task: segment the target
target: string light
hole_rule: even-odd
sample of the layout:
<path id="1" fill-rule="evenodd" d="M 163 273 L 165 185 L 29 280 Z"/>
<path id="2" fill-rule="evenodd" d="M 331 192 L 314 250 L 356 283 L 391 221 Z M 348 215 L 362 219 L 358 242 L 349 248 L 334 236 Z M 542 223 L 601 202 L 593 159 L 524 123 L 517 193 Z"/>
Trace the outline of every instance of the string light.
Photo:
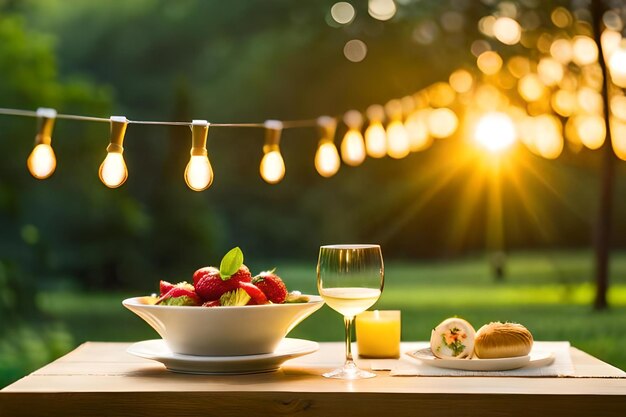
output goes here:
<path id="1" fill-rule="evenodd" d="M 344 121 L 348 129 L 341 143 L 341 154 L 334 142 L 337 120 L 326 115 L 317 119 L 288 121 L 269 120 L 264 123 L 215 123 L 210 126 L 265 128 L 266 137 L 260 169 L 262 178 L 273 185 L 284 178 L 285 166 L 279 145 L 282 128 L 317 126 L 321 133 L 315 157 L 315 168 L 321 176 L 330 177 L 338 171 L 342 161 L 351 166 L 361 165 L 366 156 L 402 158 L 411 152 L 426 149 L 435 138 L 449 137 L 458 129 L 459 119 L 451 107 L 460 104 L 464 106 L 476 105 L 475 112 L 484 114 L 475 127 L 474 138 L 489 150 L 497 151 L 519 139 L 532 151 L 546 158 L 558 158 L 563 148 L 563 124 L 555 114 L 567 119 L 565 130 L 570 147 L 598 149 L 606 138 L 606 127 L 602 118 L 603 106 L 601 94 L 602 80 L 598 47 L 579 18 L 563 8 L 556 8 L 551 17 L 557 28 L 571 28 L 555 35 L 545 32 L 539 36 L 522 36 L 522 29 L 533 32 L 536 28 L 522 15 L 520 23 L 513 18 L 520 15 L 514 3 L 504 3 L 495 16 L 487 16 L 480 20 L 479 28 L 482 33 L 507 45 L 521 44 L 526 48 L 536 47 L 542 55 L 538 60 L 517 55 L 508 59 L 505 68 L 502 56 L 485 40 L 475 41 L 470 48 L 485 83 L 479 84 L 481 74 L 473 70 L 460 69 L 452 73 L 447 82 L 437 82 L 410 96 L 388 102 L 386 106 L 374 105 L 367 109 L 368 128 L 362 136 L 363 116 L 357 110 L 344 113 Z M 128 177 L 122 146 L 127 124 L 189 126 L 192 131 L 192 154 L 185 172 L 185 179 L 189 187 L 198 191 L 208 188 L 213 180 L 213 173 L 206 150 L 209 123 L 205 121 L 181 122 L 135 121 L 120 117 L 106 118 L 60 114 L 51 109 L 32 111 L 0 108 L 0 114 L 35 117 L 40 120 L 34 148 L 27 161 L 29 171 L 36 178 L 45 179 L 54 173 L 56 160 L 51 144 L 52 129 L 56 119 L 102 122 L 111 123 L 111 142 L 99 173 L 103 183 L 112 188 L 121 186 Z M 602 50 L 613 84 L 626 89 L 626 46 L 620 32 L 622 26 L 608 25 L 601 35 Z M 398 11 L 394 0 L 368 0 L 368 9 L 371 15 L 380 20 L 390 19 Z M 624 125 L 626 107 L 622 92 L 614 88 L 610 92 L 612 125 Z M 350 24 L 354 18 L 354 7 L 346 2 L 338 2 L 331 8 L 331 16 L 338 24 Z M 349 41 L 347 58 L 356 62 L 365 58 L 366 48 L 362 41 Z M 506 92 L 515 88 L 517 83 L 517 93 L 527 102 L 523 107 L 513 106 L 516 98 Z M 623 155 L 624 144 L 615 145 Z M 499 112 L 506 107 L 507 113 Z"/>
<path id="2" fill-rule="evenodd" d="M 421 151 L 429 147 L 433 139 L 428 130 L 428 121 L 429 109 L 421 109 L 415 111 L 406 118 L 405 127 L 409 138 L 410 146 L 410 150 L 413 152 Z"/>
<path id="3" fill-rule="evenodd" d="M 376 158 L 383 158 L 387 153 L 387 135 L 382 124 L 385 114 L 384 108 L 380 105 L 370 105 L 365 112 L 370 122 L 368 127 L 365 132 L 365 141 L 367 154 L 371 157 Z"/>
<path id="4" fill-rule="evenodd" d="M 275 184 L 279 182 L 284 178 L 285 172 L 285 166 L 283 158 L 281 154 L 279 145 L 283 126 L 282 122 L 275 120 L 268 120 L 264 123 L 266 131 L 263 149 L 264 155 L 261 161 L 260 168 L 261 177 L 269 184 Z"/>
<path id="5" fill-rule="evenodd" d="M 192 138 L 192 146 L 190 152 L 190 159 L 186 167 L 184 174 L 185 181 L 189 188 L 195 191 L 202 191 L 210 187 L 214 178 L 212 167 L 208 158 L 208 154 L 206 146 L 210 123 L 205 120 L 193 120 L 191 124 Z"/>
<path id="6" fill-rule="evenodd" d="M 345 164 L 352 166 L 358 166 L 363 162 L 366 156 L 365 146 L 363 137 L 360 131 L 363 123 L 363 117 L 357 110 L 350 110 L 344 114 L 344 123 L 348 126 L 348 130 L 344 136 L 341 145 L 341 156 Z"/>
<path id="7" fill-rule="evenodd" d="M 107 155 L 99 169 L 99 176 L 102 182 L 109 188 L 116 188 L 122 185 L 126 180 L 128 176 L 127 168 L 123 156 L 123 145 L 125 133 L 128 124 L 128 120 L 123 116 L 112 116 L 110 119 L 110 142 L 107 148 Z"/>
<path id="8" fill-rule="evenodd" d="M 318 173 L 322 176 L 328 178 L 334 175 L 339 170 L 341 162 L 338 151 L 334 143 L 334 138 L 336 130 L 337 120 L 328 116 L 322 116 L 318 118 L 318 124 L 321 138 L 319 142 L 315 157 L 315 166 Z"/>
<path id="9" fill-rule="evenodd" d="M 455 113 L 451 110 L 447 108 L 439 108 L 431 111 L 428 116 L 428 127 L 432 136 L 436 138 L 446 138 L 452 135 L 456 131 L 458 124 L 458 119 Z"/>
<path id="10" fill-rule="evenodd" d="M 36 113 L 38 120 L 38 132 L 35 138 L 35 145 L 27 160 L 27 167 L 32 176 L 38 179 L 45 179 L 49 177 L 54 173 L 56 166 L 56 158 L 53 150 L 51 146 L 51 137 L 55 119 L 57 114 L 54 109 L 44 108 L 39 108 Z"/>
<path id="11" fill-rule="evenodd" d="M 402 121 L 402 103 L 398 100 L 391 100 L 385 105 L 385 109 L 390 120 L 386 130 L 387 142 L 387 154 L 394 159 L 400 159 L 406 157 L 410 152 L 410 144 L 407 132 Z"/>

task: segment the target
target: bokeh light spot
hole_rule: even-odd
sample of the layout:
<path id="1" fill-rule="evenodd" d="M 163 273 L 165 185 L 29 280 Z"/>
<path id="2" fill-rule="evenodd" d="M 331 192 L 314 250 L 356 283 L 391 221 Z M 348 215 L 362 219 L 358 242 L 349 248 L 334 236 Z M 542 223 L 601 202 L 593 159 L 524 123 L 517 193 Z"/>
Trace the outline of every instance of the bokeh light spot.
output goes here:
<path id="1" fill-rule="evenodd" d="M 477 64 L 480 70 L 484 73 L 488 75 L 493 75 L 497 73 L 501 68 L 503 63 L 502 59 L 496 52 L 492 51 L 486 51 L 479 56 L 477 60 Z"/>
<path id="2" fill-rule="evenodd" d="M 556 40 L 551 44 L 550 49 L 550 55 L 556 60 L 562 64 L 567 65 L 571 61 L 573 56 L 572 45 L 568 39 L 561 38 Z"/>
<path id="3" fill-rule="evenodd" d="M 512 18 L 506 17 L 500 17 L 494 22 L 493 27 L 493 31 L 496 38 L 501 42 L 507 45 L 513 45 L 517 44 L 520 40 L 521 36 L 521 28 L 518 22 Z"/>
<path id="4" fill-rule="evenodd" d="M 379 20 L 384 21 L 391 19 L 396 13 L 397 9 L 394 0 L 368 0 L 368 12 L 372 18 Z"/>
<path id="5" fill-rule="evenodd" d="M 354 19 L 355 15 L 355 9 L 350 3 L 346 2 L 339 2 L 334 4 L 331 8 L 331 15 L 334 20 L 338 23 L 343 25 L 351 23 Z"/>
<path id="6" fill-rule="evenodd" d="M 518 90 L 520 94 L 525 100 L 530 102 L 535 101 L 541 98 L 545 91 L 545 87 L 538 76 L 535 74 L 530 73 L 523 77 L 519 82 L 518 86 Z"/>
<path id="7" fill-rule="evenodd" d="M 367 54 L 367 48 L 366 44 L 362 41 L 357 39 L 349 40 L 345 45 L 343 51 L 345 56 L 349 61 L 354 62 L 360 62 L 364 60 Z"/>
<path id="8" fill-rule="evenodd" d="M 450 75 L 449 80 L 450 86 L 458 93 L 465 93 L 471 90 L 473 83 L 473 77 L 468 71 L 463 69 L 460 69 L 455 71 Z"/>
<path id="9" fill-rule="evenodd" d="M 565 28 L 571 24 L 573 20 L 573 18 L 571 14 L 568 10 L 563 7 L 557 7 L 552 11 L 551 15 L 551 19 L 554 25 L 560 28 Z"/>
<path id="10" fill-rule="evenodd" d="M 576 64 L 580 66 L 588 65 L 597 61 L 598 57 L 598 49 L 593 39 L 587 36 L 576 36 L 573 41 L 573 59 Z"/>

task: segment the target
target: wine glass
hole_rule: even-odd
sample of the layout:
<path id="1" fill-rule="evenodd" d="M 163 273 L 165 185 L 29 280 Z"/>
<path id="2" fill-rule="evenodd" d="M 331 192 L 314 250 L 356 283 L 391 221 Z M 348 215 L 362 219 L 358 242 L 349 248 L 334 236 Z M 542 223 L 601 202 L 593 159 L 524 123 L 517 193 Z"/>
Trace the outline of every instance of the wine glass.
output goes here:
<path id="1" fill-rule="evenodd" d="M 353 361 L 351 349 L 351 332 L 354 316 L 366 310 L 376 302 L 381 294 L 384 282 L 384 267 L 380 245 L 362 244 L 350 244 L 348 245 L 328 245 L 320 247 L 317 269 L 317 284 L 319 293 L 325 301 L 327 305 L 344 316 L 346 359 L 344 366 L 323 375 L 328 378 L 347 379 L 373 378 L 376 374 L 359 369 Z"/>

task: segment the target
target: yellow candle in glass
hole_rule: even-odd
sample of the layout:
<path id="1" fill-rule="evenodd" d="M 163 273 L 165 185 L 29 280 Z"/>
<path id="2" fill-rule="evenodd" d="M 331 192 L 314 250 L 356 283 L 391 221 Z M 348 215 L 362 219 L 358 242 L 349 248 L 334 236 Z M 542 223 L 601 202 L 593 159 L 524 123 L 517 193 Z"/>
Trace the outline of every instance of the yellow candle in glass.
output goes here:
<path id="1" fill-rule="evenodd" d="M 375 358 L 394 358 L 399 357 L 400 353 L 401 327 L 401 315 L 399 310 L 380 311 L 376 310 L 374 311 L 366 311 L 356 316 L 356 336 L 359 356 Z"/>

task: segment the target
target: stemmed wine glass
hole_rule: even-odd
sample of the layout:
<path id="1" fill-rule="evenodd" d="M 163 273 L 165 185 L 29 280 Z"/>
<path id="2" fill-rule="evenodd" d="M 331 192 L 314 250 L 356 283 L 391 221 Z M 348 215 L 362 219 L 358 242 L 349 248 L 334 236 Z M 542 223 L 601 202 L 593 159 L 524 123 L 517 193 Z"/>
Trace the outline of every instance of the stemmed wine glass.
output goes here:
<path id="1" fill-rule="evenodd" d="M 384 282 L 384 267 L 380 245 L 362 244 L 328 245 L 320 247 L 317 269 L 317 284 L 319 293 L 325 301 L 327 305 L 344 316 L 346 359 L 344 366 L 324 374 L 324 377 L 342 379 L 358 379 L 375 377 L 376 374 L 359 369 L 353 361 L 351 349 L 351 332 L 354 316 L 366 310 L 376 302 L 381 294 Z"/>

